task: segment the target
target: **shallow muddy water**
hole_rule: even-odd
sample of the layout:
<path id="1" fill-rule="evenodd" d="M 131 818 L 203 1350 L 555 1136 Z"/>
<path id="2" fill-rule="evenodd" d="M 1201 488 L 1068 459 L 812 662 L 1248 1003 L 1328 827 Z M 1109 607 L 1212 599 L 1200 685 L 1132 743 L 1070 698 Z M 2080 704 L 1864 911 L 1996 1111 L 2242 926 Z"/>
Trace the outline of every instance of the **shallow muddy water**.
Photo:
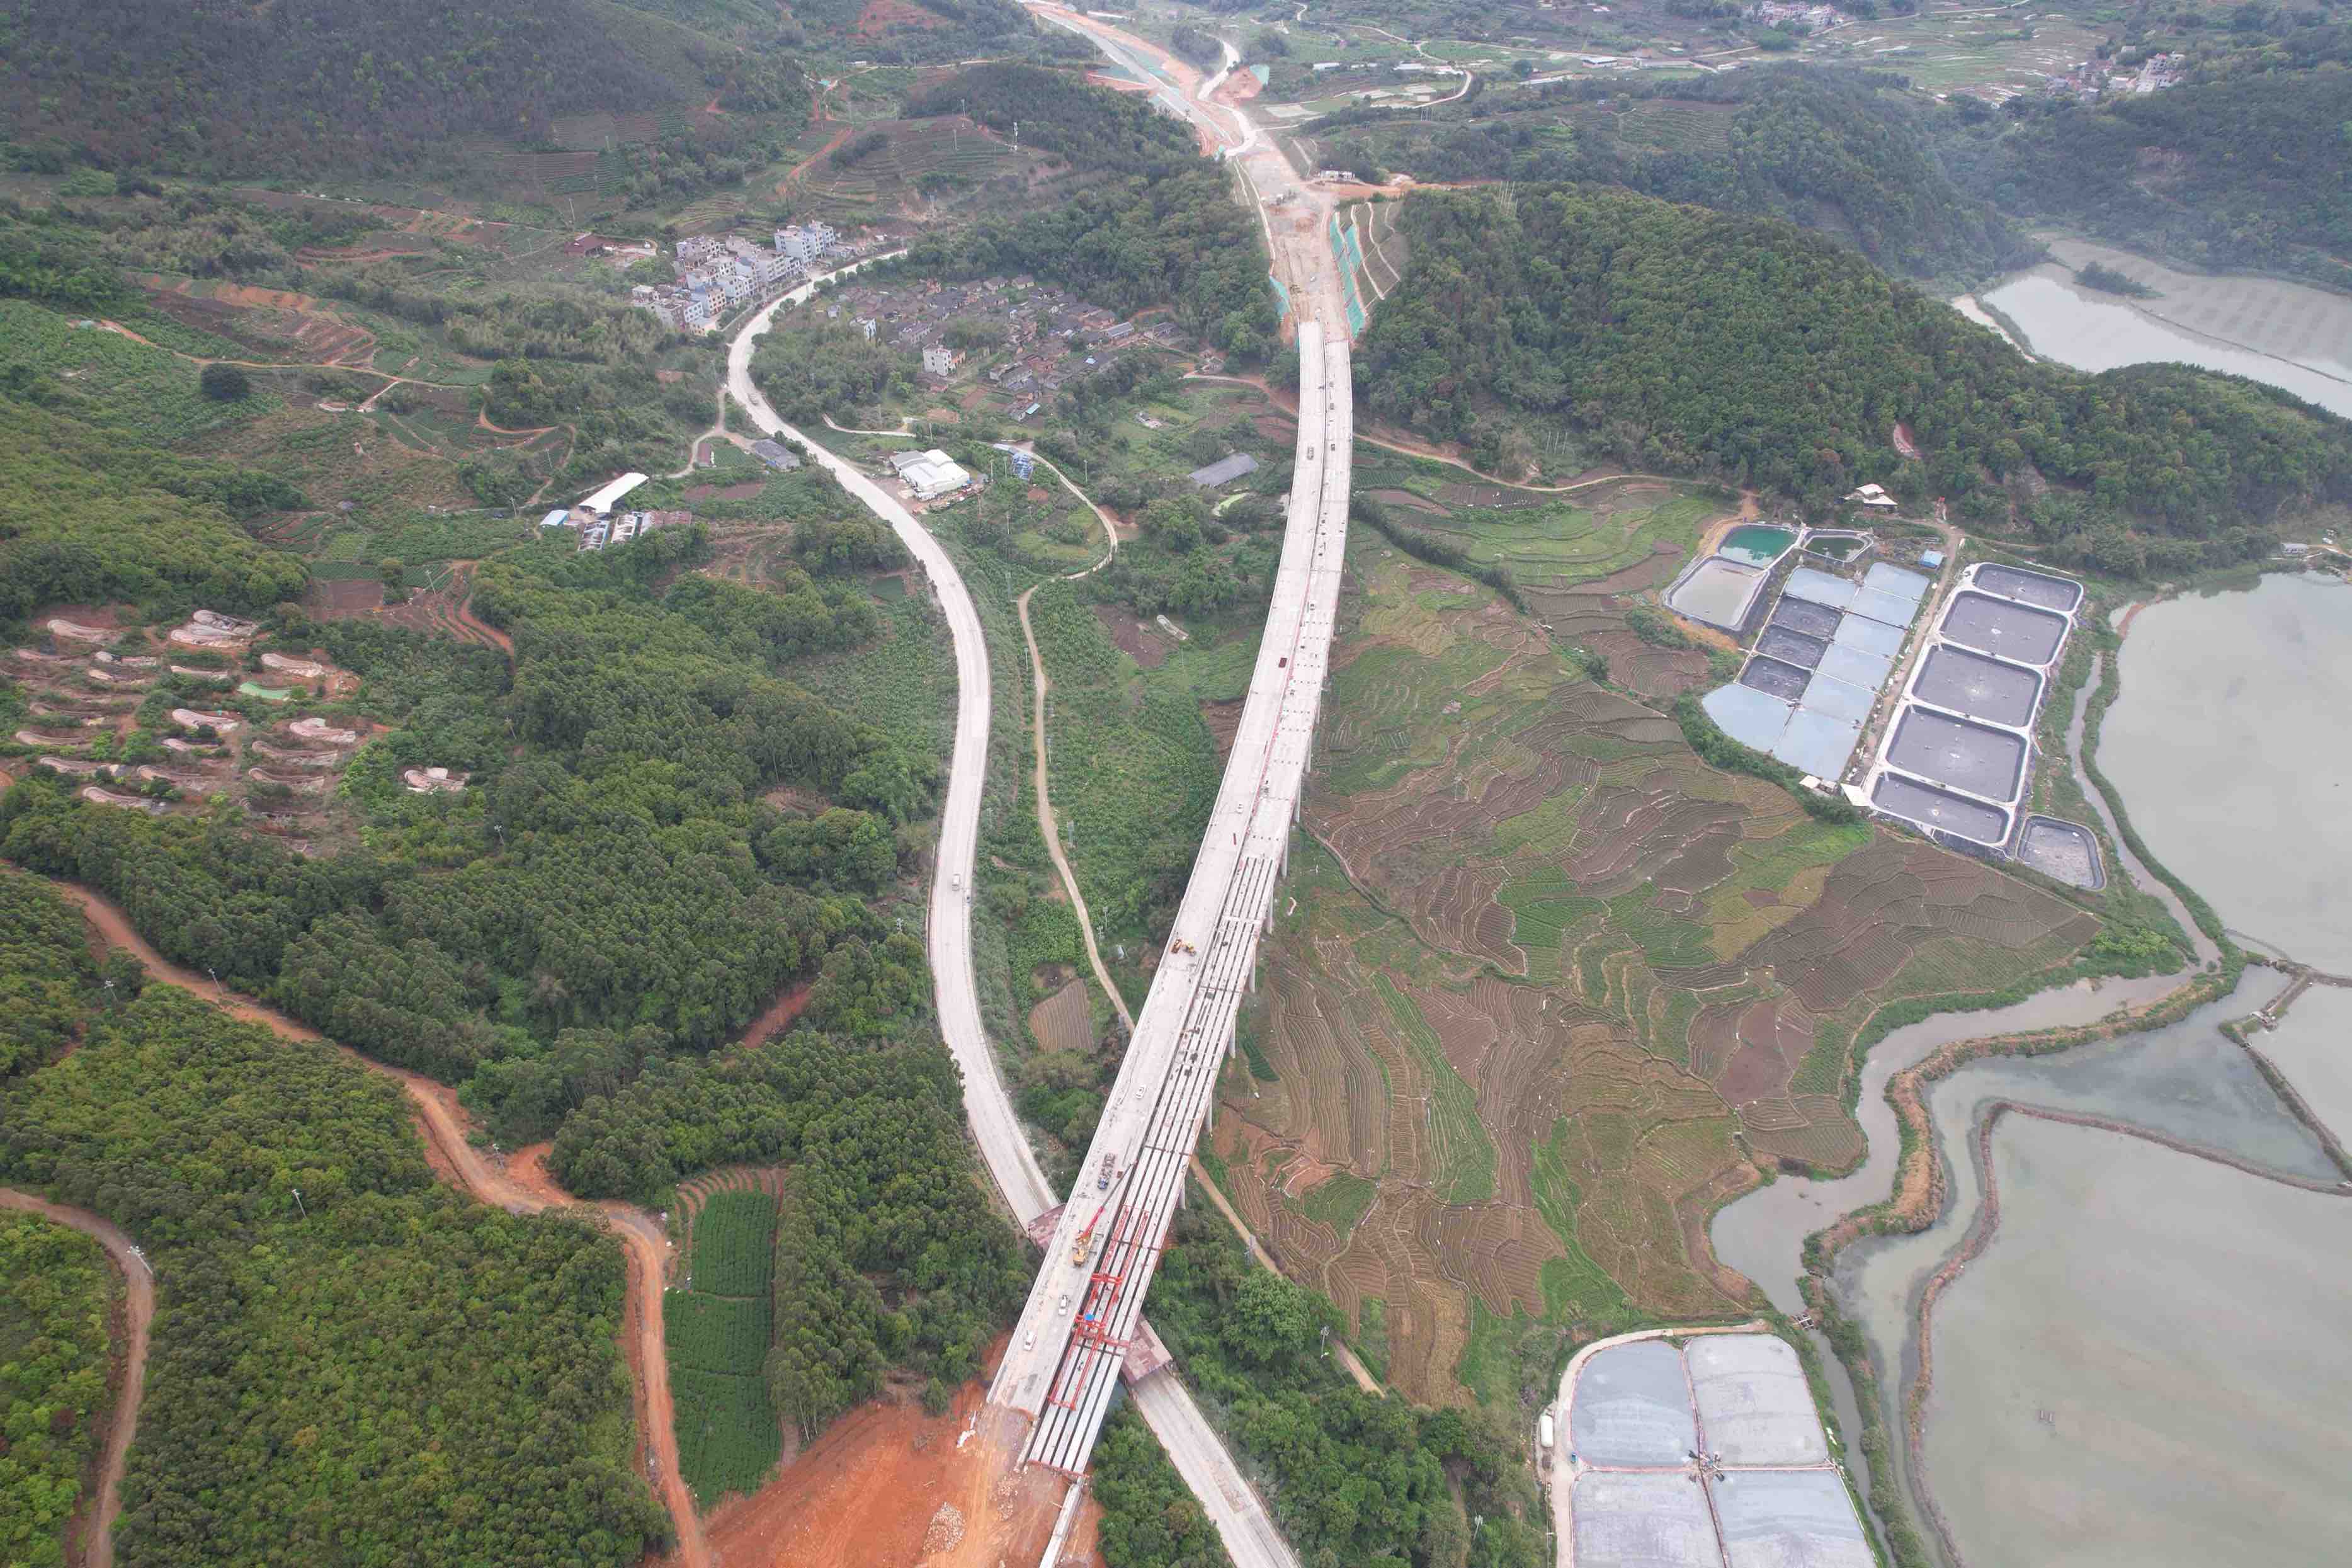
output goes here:
<path id="1" fill-rule="evenodd" d="M 2352 973 L 2352 586 L 2323 576 L 2273 574 L 2252 590 L 2168 600 L 2139 611 L 2120 652 L 2123 690 L 2105 719 L 2098 760 L 2152 853 L 2214 905 L 2226 925 L 2305 963 L 2338 973 Z"/>
<path id="2" fill-rule="evenodd" d="M 1916 1064 L 1936 1047 L 1958 1039 L 2089 1024 L 2116 1010 L 2161 997 L 2182 983 L 2182 976 L 2082 984 L 2042 994 L 2016 1005 L 1993 1011 L 1943 1014 L 1898 1030 L 1871 1048 L 1866 1056 L 1855 1112 L 1869 1143 L 1864 1163 L 1850 1175 L 1824 1181 L 1787 1175 L 1717 1211 L 1709 1234 L 1717 1256 L 1762 1288 L 1777 1307 L 1792 1313 L 1804 1310 L 1797 1287 L 1804 1239 L 1851 1210 L 1886 1199 L 1892 1189 L 1897 1153 L 1895 1113 L 1885 1099 L 1885 1086 L 1895 1073 Z"/>
<path id="3" fill-rule="evenodd" d="M 1935 1312 L 1936 1364 L 1924 1455 L 1938 1497 L 1968 1563 L 2197 1568 L 2221 1563 L 2340 1563 L 2352 1514 L 2352 1436 L 2330 1392 L 2352 1388 L 2352 1340 L 2342 1332 L 2342 1309 L 2352 1286 L 2352 1203 L 2296 1190 L 2124 1135 L 2010 1117 L 1995 1131 L 1990 1162 L 2000 1196 L 2000 1226 L 1988 1247 L 1941 1296 Z"/>
<path id="4" fill-rule="evenodd" d="M 2352 1142 L 2352 989 L 2315 986 L 2302 995 L 2274 1030 L 2252 1034 L 2252 1041 L 2294 1087 L 2315 1116 L 2342 1142 Z"/>
<path id="5" fill-rule="evenodd" d="M 2352 1399 L 2352 1355 L 2339 1324 L 2352 1289 L 2352 1201 L 2328 1152 L 2218 1025 L 2274 1001 L 2289 982 L 2274 971 L 2252 968 L 2235 994 L 2172 1026 L 2050 1057 L 1972 1062 L 1928 1091 L 1950 1202 L 1931 1230 L 1852 1247 L 1840 1258 L 1833 1290 L 1870 1342 L 1894 1433 L 1920 1365 L 1916 1315 L 1934 1275 L 1959 1255 L 1981 1208 L 1975 1129 L 1997 1102 L 2119 1122 L 2149 1137 L 2010 1113 L 1997 1124 L 1989 1156 L 2001 1192 L 2000 1228 L 1937 1300 L 1930 1333 L 1936 1375 L 1923 1419 L 1924 1489 L 1899 1441 L 1895 1458 L 1907 1491 L 1932 1495 L 1965 1563 L 2188 1564 L 2242 1560 L 2257 1541 L 2267 1562 L 2332 1561 L 2352 1523 L 2352 1449 L 2337 1415 Z M 2352 591 L 2325 579 L 2271 575 L 2258 588 L 2145 609 L 2124 644 L 2124 693 L 2105 719 L 2100 760 L 2153 852 L 2266 946 L 2334 971 L 2352 970 L 2352 743 L 2339 717 L 2352 710 Z M 1711 1232 L 1718 1253 L 1788 1307 L 1803 1237 L 1891 1190 L 1896 1143 L 1884 1084 L 1945 1040 L 2087 1020 L 2179 984 L 2171 978 L 2045 994 L 2000 1015 L 1943 1016 L 1889 1037 L 1868 1058 L 1858 1110 L 1872 1144 L 1864 1168 L 1840 1182 L 1780 1181 L 1720 1212 Z M 2352 991 L 2314 986 L 2258 1045 L 2336 1131 L 2352 1121 Z"/>
<path id="6" fill-rule="evenodd" d="M 2332 1186 L 2341 1173 L 2218 1025 L 2272 999 L 2284 984 L 2274 973 L 2253 969 L 2235 994 L 2168 1027 L 2042 1058 L 1995 1058 L 1970 1064 L 1928 1091 L 1951 1194 L 1942 1220 L 1925 1233 L 1864 1243 L 1841 1255 L 1836 1292 L 1871 1341 L 1874 1361 L 1911 1386 L 1919 1364 L 1915 1317 L 1928 1280 L 1978 1221 L 1981 1187 L 1971 1142 L 1980 1118 L 1999 1101 L 2115 1119 L 2253 1169 L 2254 1174 L 2122 1133 L 2008 1115 L 1992 1140 L 2001 1194 L 2000 1230 L 1938 1304 L 1933 1324 L 1936 1373 L 1925 1426 L 1930 1482 L 1967 1563 L 2229 1562 L 2229 1555 L 2147 1556 L 2137 1525 L 2149 1512 L 2147 1471 L 2164 1471 L 2185 1515 L 2172 1529 L 2197 1540 L 2197 1519 L 2229 1520 L 2253 1496 L 2233 1479 L 2261 1451 L 2240 1439 L 2264 1422 L 2293 1426 L 2312 1403 L 2309 1382 L 2263 1380 L 2260 1363 L 2217 1384 L 2210 1339 L 2263 1336 L 2279 1280 L 2306 1279 L 2305 1291 L 2352 1293 L 2352 1203 L 2265 1179 L 2267 1175 Z M 2233 1478 L 2210 1498 L 2168 1468 L 2166 1455 L 2200 1443 L 2212 1447 L 2207 1474 Z M 2077 1443 L 2053 1446 L 2043 1412 L 2070 1412 Z M 2075 1535 L 2130 1541 L 2141 1556 L 2106 1557 Z M 2019 1141 L 2051 1154 L 2011 1173 L 2006 1152 Z M 2318 1227 L 2298 1241 L 2273 1228 L 2281 1214 Z M 1884 1417 L 1899 1432 L 1901 1392 L 1887 1379 Z M 2240 1199 L 2249 1221 L 2239 1234 L 2214 1208 Z M 2306 1375 L 2327 1387 L 2336 1361 L 2312 1358 Z M 2273 1254 L 2272 1264 L 2246 1267 L 2241 1247 Z M 2352 1362 L 2334 1387 L 2352 1390 Z M 2017 1221 L 2021 1247 L 2002 1249 Z M 2160 1291 L 2141 1276 L 2169 1278 Z M 2137 1452 L 2137 1471 L 2116 1455 Z"/>

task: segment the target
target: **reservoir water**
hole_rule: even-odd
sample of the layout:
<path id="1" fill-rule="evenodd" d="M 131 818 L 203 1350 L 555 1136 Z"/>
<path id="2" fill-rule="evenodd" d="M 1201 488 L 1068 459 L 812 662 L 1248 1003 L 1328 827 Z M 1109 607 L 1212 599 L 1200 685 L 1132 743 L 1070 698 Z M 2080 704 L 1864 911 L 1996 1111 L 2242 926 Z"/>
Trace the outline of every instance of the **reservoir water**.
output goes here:
<path id="1" fill-rule="evenodd" d="M 2033 355 L 2094 372 L 2140 363 L 2179 362 L 2262 380 L 2343 416 L 2352 416 L 2352 299 L 2282 279 L 2196 275 L 2174 270 L 2125 252 L 2075 241 L 2053 240 L 2049 248 L 2062 259 L 2013 275 L 1975 299 L 2008 323 L 2022 347 Z M 2084 288 L 2069 269 L 2096 260 L 2158 289 L 2155 297 L 2138 299 Z M 1984 312 L 1962 307 L 1963 313 L 1991 325 Z"/>

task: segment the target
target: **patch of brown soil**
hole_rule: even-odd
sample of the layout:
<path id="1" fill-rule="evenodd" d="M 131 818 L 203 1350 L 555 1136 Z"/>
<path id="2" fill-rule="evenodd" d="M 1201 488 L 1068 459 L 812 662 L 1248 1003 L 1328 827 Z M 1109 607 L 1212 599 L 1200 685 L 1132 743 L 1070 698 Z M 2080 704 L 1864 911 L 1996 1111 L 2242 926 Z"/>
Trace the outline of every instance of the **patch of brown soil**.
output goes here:
<path id="1" fill-rule="evenodd" d="M 1096 605 L 1093 612 L 1117 645 L 1144 669 L 1155 668 L 1165 662 L 1170 651 L 1168 641 L 1156 633 L 1148 629 L 1129 614 L 1108 605 Z"/>
<path id="2" fill-rule="evenodd" d="M 759 1046 L 784 1032 L 808 1005 L 813 991 L 813 984 L 805 984 L 780 994 L 746 1030 L 740 1042 L 746 1047 Z"/>
<path id="3" fill-rule="evenodd" d="M 1085 984 L 1074 977 L 1031 1010 L 1029 1024 L 1041 1051 L 1085 1051 L 1094 1045 L 1090 1000 Z"/>
<path id="4" fill-rule="evenodd" d="M 1245 705 L 1245 700 L 1238 699 L 1225 701 L 1202 700 L 1199 705 L 1202 720 L 1212 734 L 1220 762 L 1223 761 L 1231 752 Z"/>
<path id="5" fill-rule="evenodd" d="M 930 1418 L 915 1405 L 887 1399 L 866 1405 L 841 1418 L 757 1493 L 724 1502 L 707 1521 L 712 1552 L 730 1568 L 996 1568 L 1000 1563 L 1031 1563 L 1039 1560 L 1063 1495 L 1061 1479 L 1039 1466 L 1018 1477 L 1009 1474 L 1011 1453 L 984 1435 L 966 1435 L 985 1400 L 984 1388 L 977 1381 L 960 1389 L 949 1415 Z M 950 1506 L 963 1522 L 961 1533 L 932 1528 Z"/>
<path id="6" fill-rule="evenodd" d="M 868 0 L 858 17 L 856 31 L 862 37 L 877 37 L 896 28 L 909 27 L 924 30 L 935 29 L 949 25 L 945 19 L 906 0 Z"/>

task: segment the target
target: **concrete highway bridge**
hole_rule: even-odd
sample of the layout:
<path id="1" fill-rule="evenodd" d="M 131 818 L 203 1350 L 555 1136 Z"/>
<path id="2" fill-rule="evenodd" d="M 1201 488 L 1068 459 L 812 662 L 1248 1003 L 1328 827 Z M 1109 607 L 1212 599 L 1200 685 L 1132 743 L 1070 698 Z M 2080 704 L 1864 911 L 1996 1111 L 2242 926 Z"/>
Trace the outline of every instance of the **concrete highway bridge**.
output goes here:
<path id="1" fill-rule="evenodd" d="M 1082 1474 L 1121 1377 L 1150 1377 L 1166 1360 L 1142 1325 L 1142 1304 L 1183 1191 L 1188 1163 L 1210 1110 L 1219 1073 L 1234 1047 L 1236 1013 L 1254 979 L 1260 939 L 1268 931 L 1312 752 L 1340 588 L 1349 496 L 1352 418 L 1348 341 L 1310 321 L 1299 324 L 1300 416 L 1297 461 L 1282 553 L 1259 655 L 1222 786 L 1171 935 L 1076 1186 L 1058 1215 L 1043 1215 L 1034 1231 L 1045 1243 L 1044 1261 L 990 1394 L 991 1407 L 1028 1420 L 1022 1460 Z"/>

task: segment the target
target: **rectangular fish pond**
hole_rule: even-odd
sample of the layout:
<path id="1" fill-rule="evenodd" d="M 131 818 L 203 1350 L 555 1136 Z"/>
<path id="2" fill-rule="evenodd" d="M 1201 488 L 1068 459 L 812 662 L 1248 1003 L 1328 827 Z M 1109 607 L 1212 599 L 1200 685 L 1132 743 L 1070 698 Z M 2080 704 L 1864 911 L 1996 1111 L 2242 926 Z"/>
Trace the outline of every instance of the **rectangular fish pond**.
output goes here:
<path id="1" fill-rule="evenodd" d="M 1795 531 L 1780 526 L 1759 524 L 1743 524 L 1731 530 L 1720 543 L 1716 553 L 1722 558 L 1759 567 L 1768 567 L 1780 559 L 1798 540 Z"/>

